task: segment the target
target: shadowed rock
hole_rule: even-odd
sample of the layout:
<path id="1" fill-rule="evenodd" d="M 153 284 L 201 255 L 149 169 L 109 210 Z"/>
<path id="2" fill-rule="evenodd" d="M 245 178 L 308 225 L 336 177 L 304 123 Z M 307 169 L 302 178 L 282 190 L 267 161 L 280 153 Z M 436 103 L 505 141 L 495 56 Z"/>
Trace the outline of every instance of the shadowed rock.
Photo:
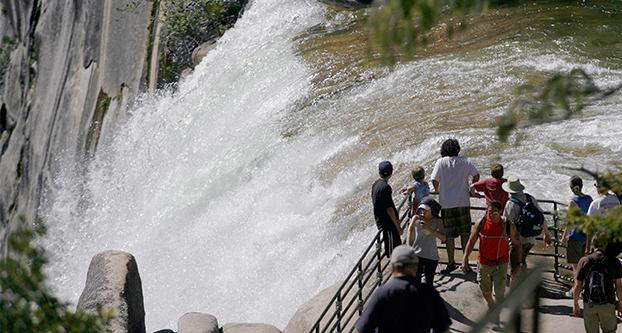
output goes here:
<path id="1" fill-rule="evenodd" d="M 145 318 L 141 281 L 135 259 L 131 254 L 120 251 L 105 251 L 93 257 L 88 270 L 86 284 L 77 304 L 77 311 L 89 313 L 95 313 L 100 305 L 105 310 L 114 310 L 114 317 L 106 328 L 112 332 L 145 333 L 144 316 Z"/>
<path id="2" fill-rule="evenodd" d="M 217 320 L 213 315 L 202 313 L 195 312 L 191 312 L 183 315 L 178 321 L 178 333 L 220 333 L 220 331 Z"/>

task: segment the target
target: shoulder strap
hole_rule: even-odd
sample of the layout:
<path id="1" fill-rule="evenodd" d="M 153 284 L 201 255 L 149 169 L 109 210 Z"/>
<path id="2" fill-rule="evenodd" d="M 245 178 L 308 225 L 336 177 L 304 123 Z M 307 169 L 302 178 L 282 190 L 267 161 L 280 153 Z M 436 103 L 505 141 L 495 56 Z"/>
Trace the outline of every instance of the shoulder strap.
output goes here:
<path id="1" fill-rule="evenodd" d="M 477 235 L 479 236 L 485 222 L 486 216 L 485 214 L 484 217 L 481 218 L 477 227 Z"/>
<path id="2" fill-rule="evenodd" d="M 521 208 L 523 208 L 525 204 L 525 203 L 522 202 L 518 199 L 514 197 L 512 197 L 511 196 L 510 201 L 516 204 Z"/>

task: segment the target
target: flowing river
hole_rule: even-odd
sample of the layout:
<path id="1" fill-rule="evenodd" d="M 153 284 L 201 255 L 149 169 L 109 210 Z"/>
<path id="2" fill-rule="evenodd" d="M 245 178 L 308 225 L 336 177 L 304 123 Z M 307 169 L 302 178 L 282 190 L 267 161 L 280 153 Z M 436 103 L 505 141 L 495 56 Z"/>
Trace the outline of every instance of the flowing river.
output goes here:
<path id="1" fill-rule="evenodd" d="M 76 303 L 83 288 L 91 256 L 108 248 L 128 251 L 136 257 L 142 279 L 148 330 L 176 327 L 176 320 L 187 311 L 214 313 L 220 322 L 265 322 L 284 328 L 296 308 L 320 290 L 338 281 L 348 272 L 376 231 L 371 211 L 370 187 L 377 175 L 377 162 L 388 158 L 395 164 L 394 191 L 406 183 L 412 166 L 425 165 L 428 176 L 444 139 L 455 136 L 462 144 L 462 153 L 473 160 L 485 177 L 491 163 L 502 162 L 508 174 L 518 175 L 534 196 L 566 201 L 569 195 L 567 167 L 585 167 L 601 171 L 622 160 L 620 94 L 589 106 L 579 118 L 522 129 L 504 145 L 495 139 L 495 120 L 511 102 L 516 85 L 539 82 L 550 72 L 581 67 L 594 76 L 599 85 L 608 86 L 622 81 L 622 6 L 598 2 L 583 5 L 527 4 L 495 9 L 473 22 L 472 28 L 443 47 L 431 44 L 414 60 L 389 69 L 366 65 L 362 60 L 361 33 L 354 14 L 334 11 L 312 0 L 257 0 L 188 78 L 181 82 L 177 92 L 146 96 L 119 126 L 113 138 L 104 138 L 94 159 L 83 165 L 66 165 L 58 176 L 41 209 L 50 232 L 45 242 L 51 254 L 51 282 L 63 299 Z M 591 182 L 586 181 L 587 193 L 596 195 Z"/>

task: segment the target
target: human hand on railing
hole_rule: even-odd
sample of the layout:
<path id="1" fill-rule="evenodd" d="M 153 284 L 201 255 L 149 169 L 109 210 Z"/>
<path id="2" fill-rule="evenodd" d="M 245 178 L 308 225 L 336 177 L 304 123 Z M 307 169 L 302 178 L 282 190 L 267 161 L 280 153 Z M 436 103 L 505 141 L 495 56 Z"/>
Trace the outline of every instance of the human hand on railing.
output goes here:
<path id="1" fill-rule="evenodd" d="M 560 241 L 561 244 L 565 246 L 567 245 L 568 238 L 566 236 L 565 234 L 564 237 L 563 235 Z"/>

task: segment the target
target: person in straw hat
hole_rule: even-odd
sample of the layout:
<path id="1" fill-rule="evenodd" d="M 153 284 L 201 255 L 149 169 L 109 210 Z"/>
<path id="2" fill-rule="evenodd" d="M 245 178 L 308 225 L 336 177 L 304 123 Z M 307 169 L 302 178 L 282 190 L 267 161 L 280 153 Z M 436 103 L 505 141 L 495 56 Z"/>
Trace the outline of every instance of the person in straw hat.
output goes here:
<path id="1" fill-rule="evenodd" d="M 514 176 L 509 176 L 507 182 L 502 184 L 502 188 L 511 195 L 505 207 L 503 215 L 508 221 L 514 224 L 519 232 L 519 242 L 521 247 L 520 251 L 513 246 L 510 256 L 510 265 L 513 278 L 518 274 L 520 266 L 526 267 L 526 257 L 535 244 L 537 235 L 544 231 L 544 238 L 546 245 L 550 244 L 551 239 L 547 224 L 544 220 L 543 210 L 539 205 L 536 199 L 524 191 L 525 187 L 520 181 L 520 179 Z M 532 228 L 524 227 L 531 224 L 524 222 L 531 216 L 532 220 L 540 219 L 539 225 L 531 223 Z M 542 228 L 539 230 L 533 230 L 533 229 Z"/>

